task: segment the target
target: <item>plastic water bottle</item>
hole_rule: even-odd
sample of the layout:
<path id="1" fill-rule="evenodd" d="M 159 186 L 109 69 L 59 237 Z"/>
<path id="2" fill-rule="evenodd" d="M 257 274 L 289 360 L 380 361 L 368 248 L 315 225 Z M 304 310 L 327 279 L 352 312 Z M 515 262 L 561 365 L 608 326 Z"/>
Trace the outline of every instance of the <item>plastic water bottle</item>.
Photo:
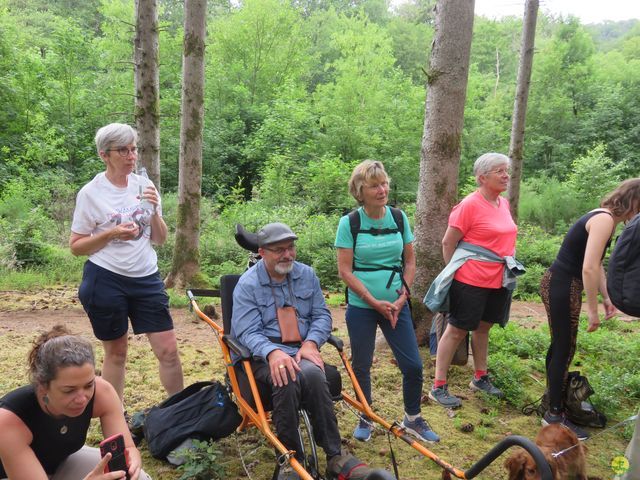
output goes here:
<path id="1" fill-rule="evenodd" d="M 140 205 L 143 210 L 154 211 L 154 205 L 146 199 L 143 195 L 144 190 L 149 184 L 150 186 L 150 181 L 146 182 L 144 186 L 140 185 L 139 186 Z M 138 167 L 138 175 L 148 180 L 149 178 L 145 167 Z"/>

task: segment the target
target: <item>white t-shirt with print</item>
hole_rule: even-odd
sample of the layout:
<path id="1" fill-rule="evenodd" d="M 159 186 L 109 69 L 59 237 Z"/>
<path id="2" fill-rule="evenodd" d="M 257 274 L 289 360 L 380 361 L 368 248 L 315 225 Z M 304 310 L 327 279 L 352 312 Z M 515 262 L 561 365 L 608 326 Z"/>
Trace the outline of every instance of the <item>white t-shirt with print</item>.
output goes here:
<path id="1" fill-rule="evenodd" d="M 138 197 L 140 191 L 153 183 L 148 179 L 133 173 L 129 174 L 127 187 L 116 187 L 106 177 L 104 172 L 100 172 L 78 192 L 71 231 L 83 235 L 95 235 L 112 229 L 121 223 L 134 222 L 139 226 L 139 234 L 136 239 L 125 241 L 117 239 L 111 241 L 103 248 L 88 256 L 91 262 L 113 272 L 130 277 L 142 277 L 155 273 L 157 269 L 157 255 L 151 244 L 151 219 L 152 211 L 143 209 Z M 158 214 L 162 213 L 158 205 Z"/>

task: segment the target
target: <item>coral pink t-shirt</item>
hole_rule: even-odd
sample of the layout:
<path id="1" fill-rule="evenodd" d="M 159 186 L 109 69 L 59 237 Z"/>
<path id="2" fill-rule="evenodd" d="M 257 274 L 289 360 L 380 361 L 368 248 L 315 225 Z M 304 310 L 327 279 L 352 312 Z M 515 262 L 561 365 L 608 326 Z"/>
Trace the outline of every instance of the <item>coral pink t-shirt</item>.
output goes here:
<path id="1" fill-rule="evenodd" d="M 463 235 L 462 240 L 488 249 L 503 257 L 514 256 L 517 233 L 517 227 L 510 213 L 508 200 L 498 196 L 499 206 L 495 206 L 485 199 L 480 192 L 476 191 L 466 197 L 454 207 L 449 217 L 448 225 L 461 231 Z M 502 281 L 504 264 L 497 263 L 468 260 L 457 271 L 454 278 L 459 281 L 470 285 L 487 288 L 498 288 L 502 287 Z"/>

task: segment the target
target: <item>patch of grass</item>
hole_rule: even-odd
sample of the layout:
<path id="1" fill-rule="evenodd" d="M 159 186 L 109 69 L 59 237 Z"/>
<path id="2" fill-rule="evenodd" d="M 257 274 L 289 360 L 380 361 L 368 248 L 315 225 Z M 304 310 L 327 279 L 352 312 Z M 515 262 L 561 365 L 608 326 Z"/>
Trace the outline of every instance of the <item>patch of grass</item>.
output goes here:
<path id="1" fill-rule="evenodd" d="M 345 304 L 345 297 L 344 290 L 338 292 L 325 293 L 325 301 L 329 307 L 337 307 L 341 306 Z"/>
<path id="2" fill-rule="evenodd" d="M 491 331 L 489 364 L 497 384 L 507 393 L 507 400 L 499 400 L 471 392 L 468 386 L 473 370 L 472 366 L 452 367 L 449 376 L 450 391 L 462 398 L 463 408 L 450 412 L 424 398 L 421 413 L 442 439 L 440 443 L 426 447 L 445 461 L 465 471 L 508 434 L 516 434 L 534 438 L 540 426 L 539 417 L 521 415 L 520 408 L 528 398 L 538 397 L 544 388 L 544 357 L 548 343 L 548 334 L 544 319 L 540 319 L 542 326 L 533 329 L 511 324 L 504 330 L 496 328 Z M 607 322 L 601 332 L 587 335 L 582 324 L 578 342 L 579 361 L 595 390 L 594 400 L 607 414 L 611 425 L 635 413 L 640 395 L 640 379 L 637 371 L 638 325 L 617 321 Z M 271 478 L 274 464 L 273 450 L 254 428 L 214 443 L 220 453 L 216 458 L 229 480 L 247 478 L 240 455 L 253 479 Z M 157 363 L 144 336 L 131 335 L 125 391 L 126 409 L 131 413 L 161 402 L 165 395 L 157 374 Z M 203 380 L 224 378 L 224 365 L 212 332 L 205 326 L 195 334 L 177 330 L 186 385 Z M 385 341 L 380 341 L 376 350 L 372 373 L 374 410 L 388 421 L 400 420 L 404 412 L 400 372 Z M 0 331 L 0 395 L 27 382 L 25 357 L 37 331 Z M 388 440 L 383 428 L 377 429 L 370 443 L 355 442 L 351 436 L 358 417 L 341 401 L 336 409 L 344 447 L 366 462 L 376 467 L 391 469 Z M 588 466 L 590 475 L 611 478 L 610 462 L 613 457 L 623 452 L 632 430 L 628 425 L 589 440 Z M 401 478 L 410 479 L 440 478 L 441 469 L 401 441 L 391 439 L 400 468 Z M 178 480 L 184 472 L 151 457 L 143 440 L 140 447 L 144 468 L 155 480 Z M 424 394 L 430 387 L 435 369 L 426 348 L 420 348 L 424 364 Z M 506 478 L 501 456 L 476 478 Z M 342 365 L 333 347 L 325 346 L 322 351 L 327 363 Z M 87 442 L 95 446 L 102 438 L 98 422 L 94 422 Z M 337 336 L 344 338 L 347 357 L 350 353 L 345 324 L 337 322 Z M 102 364 L 103 352 L 100 343 L 88 335 L 95 345 L 98 366 Z M 351 391 L 346 373 L 341 369 L 345 391 Z M 172 303 L 180 299 L 184 293 L 172 292 Z M 614 347 L 616 352 L 601 352 Z M 319 452 L 324 469 L 324 456 Z"/>

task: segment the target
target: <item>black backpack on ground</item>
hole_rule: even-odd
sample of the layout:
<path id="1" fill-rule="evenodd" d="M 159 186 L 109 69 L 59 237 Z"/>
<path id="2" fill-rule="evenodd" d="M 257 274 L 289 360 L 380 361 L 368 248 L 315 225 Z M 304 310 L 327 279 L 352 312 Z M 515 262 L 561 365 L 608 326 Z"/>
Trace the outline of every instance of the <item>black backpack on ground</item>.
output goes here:
<path id="1" fill-rule="evenodd" d="M 388 228 L 380 229 L 372 228 L 365 230 L 361 230 L 361 221 L 360 214 L 358 209 L 352 211 L 348 214 L 350 229 L 353 239 L 353 254 L 352 271 L 368 271 L 389 270 L 391 273 L 387 288 L 390 286 L 395 274 L 400 274 L 403 284 L 408 292 L 409 289 L 405 282 L 403 277 L 404 257 L 403 252 L 400 266 L 380 266 L 369 268 L 364 268 L 356 267 L 355 262 L 355 252 L 357 237 L 360 233 L 375 235 L 383 235 L 399 233 L 402 237 L 404 233 L 404 222 L 401 209 L 393 207 L 389 207 L 394 221 L 397 228 Z M 348 303 L 348 287 L 345 290 L 345 303 Z"/>
<path id="2" fill-rule="evenodd" d="M 563 405 L 568 418 L 575 424 L 588 427 L 603 428 L 606 426 L 607 418 L 602 412 L 597 411 L 588 399 L 594 392 L 587 378 L 576 371 L 572 371 L 568 373 L 567 384 L 565 388 Z M 534 402 L 523 407 L 522 412 L 526 415 L 536 412 L 541 418 L 549 408 L 548 392 L 546 390 L 542 397 Z"/>
<path id="3" fill-rule="evenodd" d="M 628 223 L 618 238 L 609 259 L 609 265 L 607 275 L 607 288 L 609 296 L 613 305 L 625 314 L 635 317 L 640 317 L 640 213 Z"/>
<path id="4" fill-rule="evenodd" d="M 235 431 L 240 424 L 242 419 L 235 404 L 230 399 L 226 388 L 219 382 L 204 381 L 195 383 L 168 398 L 148 411 L 144 419 L 144 434 L 150 453 L 156 458 L 164 460 L 171 451 L 188 439 L 194 439 L 202 441 L 215 440 L 226 437 Z"/>

